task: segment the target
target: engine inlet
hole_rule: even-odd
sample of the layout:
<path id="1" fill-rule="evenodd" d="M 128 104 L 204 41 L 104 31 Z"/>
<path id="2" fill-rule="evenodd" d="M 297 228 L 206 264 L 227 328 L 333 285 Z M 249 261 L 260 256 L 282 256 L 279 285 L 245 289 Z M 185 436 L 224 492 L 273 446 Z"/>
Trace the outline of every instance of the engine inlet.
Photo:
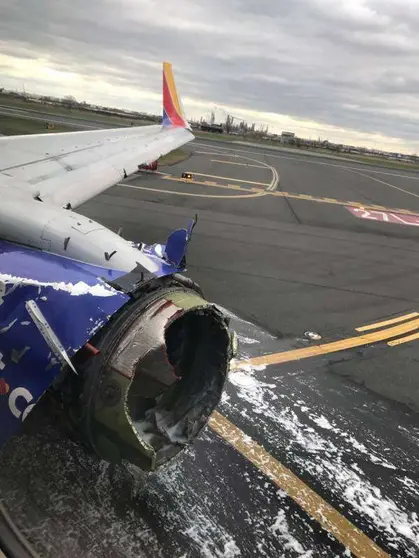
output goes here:
<path id="1" fill-rule="evenodd" d="M 89 444 L 99 456 L 111 462 L 119 462 L 124 459 L 150 472 L 166 463 L 192 442 L 205 425 L 220 399 L 228 370 L 232 350 L 228 321 L 216 306 L 209 303 L 193 290 L 181 288 L 159 292 L 130 304 L 113 324 L 99 342 L 100 355 L 92 358 L 83 375 L 85 379 L 81 391 L 81 426 Z"/>

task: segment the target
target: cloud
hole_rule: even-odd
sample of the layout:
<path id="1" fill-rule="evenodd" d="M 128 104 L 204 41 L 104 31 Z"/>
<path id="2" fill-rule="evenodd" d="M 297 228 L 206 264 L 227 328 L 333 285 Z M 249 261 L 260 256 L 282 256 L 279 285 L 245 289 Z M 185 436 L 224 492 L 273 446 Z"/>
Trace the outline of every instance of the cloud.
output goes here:
<path id="1" fill-rule="evenodd" d="M 169 58 L 174 64 L 179 88 L 183 94 L 185 107 L 189 115 L 195 117 L 208 112 L 215 105 L 251 120 L 268 123 L 273 130 L 290 129 L 303 136 L 327 137 L 331 140 L 412 151 L 419 150 L 419 81 L 414 75 L 419 62 L 419 14 L 415 0 L 279 0 L 214 0 L 210 3 L 205 0 L 78 0 L 66 3 L 53 0 L 0 0 L 0 56 L 1 86 L 18 87 L 55 94 L 74 94 L 78 99 L 155 112 L 160 110 L 160 62 Z"/>

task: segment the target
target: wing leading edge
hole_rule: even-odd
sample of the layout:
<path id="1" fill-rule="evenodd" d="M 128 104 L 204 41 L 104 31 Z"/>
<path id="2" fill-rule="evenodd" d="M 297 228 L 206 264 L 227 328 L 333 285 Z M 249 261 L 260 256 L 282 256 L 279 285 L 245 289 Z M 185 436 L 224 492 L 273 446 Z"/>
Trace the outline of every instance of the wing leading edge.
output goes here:
<path id="1" fill-rule="evenodd" d="M 47 203 L 57 206 L 63 206 L 69 203 L 74 208 L 120 181 L 125 177 L 137 171 L 139 165 L 150 163 L 162 156 L 194 139 L 183 113 L 180 98 L 177 92 L 170 63 L 163 63 L 163 120 L 162 125 L 53 134 L 46 134 L 6 137 L 0 138 L 0 188 L 5 188 L 4 195 L 11 196 L 19 194 L 38 198 Z"/>

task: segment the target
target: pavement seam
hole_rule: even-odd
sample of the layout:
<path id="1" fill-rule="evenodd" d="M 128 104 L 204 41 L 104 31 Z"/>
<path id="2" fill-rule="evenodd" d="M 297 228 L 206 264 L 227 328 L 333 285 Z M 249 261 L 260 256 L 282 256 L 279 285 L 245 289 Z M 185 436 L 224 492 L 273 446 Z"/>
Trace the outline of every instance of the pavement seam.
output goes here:
<path id="1" fill-rule="evenodd" d="M 396 300 L 413 304 L 417 301 L 414 299 L 401 297 L 353 289 L 318 283 L 306 282 L 301 280 L 280 278 L 272 275 L 263 275 L 259 272 L 250 273 L 250 272 L 241 271 L 239 276 L 257 277 L 261 280 L 266 279 L 286 283 L 290 283 L 307 287 L 312 287 L 332 290 L 340 292 L 346 292 L 352 294 L 383 298 L 387 300 Z M 217 272 L 221 271 L 219 268 L 201 265 L 200 264 L 199 269 L 204 269 Z M 237 273 L 233 270 L 224 268 L 223 273 Z M 190 268 L 197 267 L 190 264 Z"/>

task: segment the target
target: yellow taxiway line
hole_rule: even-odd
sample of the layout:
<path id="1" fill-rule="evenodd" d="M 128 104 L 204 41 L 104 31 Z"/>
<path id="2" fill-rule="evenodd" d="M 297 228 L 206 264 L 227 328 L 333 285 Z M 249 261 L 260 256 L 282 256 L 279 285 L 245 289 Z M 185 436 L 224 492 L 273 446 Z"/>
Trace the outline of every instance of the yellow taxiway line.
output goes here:
<path id="1" fill-rule="evenodd" d="M 287 468 L 224 416 L 215 410 L 209 421 L 210 428 L 233 447 L 262 472 L 277 486 L 283 490 L 309 515 L 348 549 L 356 558 L 391 558 L 388 554 L 378 546 L 366 535 Z M 335 342 L 256 358 L 236 363 L 234 368 L 240 368 L 240 364 L 272 364 L 300 359 L 363 345 L 390 338 L 419 328 L 419 319 L 382 331 Z M 120 186 L 136 189 L 180 195 L 215 198 L 248 198 L 269 195 L 268 191 L 254 191 L 258 189 L 244 189 L 237 185 L 224 185 L 208 182 L 199 182 L 167 176 L 163 179 L 186 183 L 188 182 L 219 187 L 227 189 L 238 189 L 252 193 L 232 196 L 199 194 L 188 192 L 179 192 L 144 187 L 121 183 Z M 406 320 L 419 314 L 414 313 L 403 318 Z M 338 203 L 335 199 L 328 203 Z M 388 325 L 388 320 L 380 325 Z M 288 193 L 278 192 L 280 196 Z"/>
<path id="2" fill-rule="evenodd" d="M 151 188 L 139 186 L 123 183 L 118 183 L 117 186 L 140 190 L 149 191 L 157 193 L 162 193 L 178 195 L 194 197 L 210 198 L 225 199 L 233 199 L 252 198 L 261 197 L 267 195 L 266 191 L 253 192 L 248 194 L 224 195 L 219 195 L 201 194 L 190 192 L 181 192 L 170 190 L 166 190 L 158 188 Z M 180 181 L 184 182 L 183 180 Z"/>
<path id="3" fill-rule="evenodd" d="M 376 329 L 397 323 L 399 323 L 419 316 L 419 312 L 414 312 L 404 315 L 378 322 L 366 325 L 356 328 L 356 331 L 361 332 Z"/>
<path id="4" fill-rule="evenodd" d="M 225 440 L 262 472 L 277 486 L 284 491 L 310 516 L 320 524 L 322 528 L 332 535 L 340 542 L 355 556 L 359 558 L 390 558 L 390 555 L 380 548 L 359 529 L 329 504 L 293 473 L 271 455 L 261 446 L 242 431 L 219 412 L 215 411 L 209 421 L 210 428 Z"/>
<path id="5" fill-rule="evenodd" d="M 258 185 L 263 186 L 271 186 L 271 184 L 267 183 L 252 181 L 247 180 L 237 179 L 233 177 L 227 177 L 215 175 L 212 175 L 201 173 L 192 172 L 193 175 L 198 176 L 217 179 L 226 180 L 233 180 L 237 182 L 248 184 Z"/>
<path id="6" fill-rule="evenodd" d="M 210 428 L 226 441 L 270 479 L 277 486 L 284 491 L 309 515 L 348 549 L 356 558 L 390 558 L 390 555 L 383 550 L 373 541 L 294 474 L 219 412 L 215 411 L 209 421 Z M 367 331 L 394 324 L 400 324 L 380 331 L 320 345 L 254 358 L 234 364 L 233 369 L 239 369 L 243 364 L 264 365 L 277 364 L 344 350 L 386 340 L 419 329 L 419 319 L 403 323 L 412 318 L 419 316 L 417 311 L 409 314 L 357 328 L 358 332 Z M 268 194 L 323 203 L 360 207 L 368 209 L 387 210 L 381 206 L 365 206 L 358 202 L 344 202 L 330 198 L 317 198 L 308 195 L 283 192 L 255 191 L 257 188 L 247 189 L 235 184 L 224 185 L 208 181 L 202 182 L 177 178 L 167 175 L 163 179 L 182 182 L 250 192 L 242 195 L 222 196 L 170 191 L 126 184 L 119 184 L 126 187 L 171 194 L 212 198 L 248 198 L 264 196 Z M 419 331 L 406 337 L 387 342 L 391 346 L 419 338 Z M 227 180 L 232 178 L 193 173 L 197 176 Z M 271 186 L 268 184 L 233 179 L 237 182 L 262 186 Z M 389 210 L 398 212 L 413 213 L 408 210 Z"/>
<path id="7" fill-rule="evenodd" d="M 405 337 L 393 340 L 387 343 L 390 347 L 395 346 L 419 339 L 419 333 L 415 333 Z"/>
<path id="8" fill-rule="evenodd" d="M 346 201 L 325 197 L 319 197 L 303 194 L 292 193 L 280 191 L 276 191 L 270 195 L 292 199 L 311 201 L 316 203 L 335 204 L 347 207 L 356 207 L 367 210 L 378 211 L 383 211 L 397 213 L 401 213 L 410 215 L 419 216 L 419 213 L 407 209 L 391 208 L 374 204 L 365 204 L 361 202 L 353 201 Z"/>
<path id="9" fill-rule="evenodd" d="M 219 184 L 215 182 L 206 180 L 207 181 L 199 181 L 191 179 L 180 178 L 168 176 L 165 176 L 161 178 L 168 181 L 180 182 L 187 184 L 195 184 L 205 186 L 210 186 L 219 188 L 223 189 L 234 190 L 241 190 L 245 192 L 249 192 L 250 193 L 256 191 L 260 192 L 261 190 L 260 188 L 256 189 L 257 188 L 243 188 L 242 186 L 233 184 Z"/>
<path id="10" fill-rule="evenodd" d="M 348 207 L 355 207 L 369 211 L 385 211 L 391 213 L 399 213 L 407 215 L 419 216 L 419 213 L 411 210 L 399 208 L 390 208 L 375 204 L 366 204 L 356 201 L 345 201 L 327 197 L 317 197 L 309 195 L 282 191 L 270 191 L 268 187 L 266 193 L 270 195 L 292 199 L 308 201 L 326 204 L 333 204 Z M 210 181 L 199 181 L 179 178 L 169 175 L 161 176 L 162 179 L 172 181 L 181 182 L 214 187 L 236 189 L 252 192 L 255 189 L 242 187 L 237 184 L 232 184 L 225 185 Z M 237 182 L 244 182 L 247 184 L 255 184 L 261 186 L 271 186 L 266 183 L 251 182 L 235 180 Z M 209 178 L 221 178 L 211 175 L 199 175 L 192 173 L 198 176 L 205 176 Z M 208 197 L 205 195 L 201 195 L 197 197 Z M 227 177 L 221 177 L 222 179 L 227 180 Z M 192 194 L 183 194 L 187 196 Z"/>
<path id="11" fill-rule="evenodd" d="M 390 555 L 381 548 L 371 539 L 292 472 L 269 453 L 259 444 L 247 435 L 217 411 L 212 414 L 209 423 L 210 428 L 226 441 L 255 466 L 291 498 L 311 517 L 348 549 L 356 558 L 390 558 Z M 419 325 L 418 312 L 411 313 L 356 328 L 357 331 L 368 331 L 384 327 L 379 331 L 320 345 L 253 358 L 233 364 L 232 371 L 239 369 L 244 365 L 264 365 L 277 364 L 344 350 L 390 339 L 414 331 L 411 335 L 389 341 L 388 345 L 393 346 L 419 339 Z"/>
<path id="12" fill-rule="evenodd" d="M 415 331 L 419 329 L 419 318 L 399 325 L 375 332 L 318 345 L 256 357 L 247 360 L 234 362 L 231 369 L 238 369 L 249 364 L 254 366 L 263 365 L 268 366 L 322 355 L 341 351 L 374 343 L 385 341 L 394 337 Z"/>

